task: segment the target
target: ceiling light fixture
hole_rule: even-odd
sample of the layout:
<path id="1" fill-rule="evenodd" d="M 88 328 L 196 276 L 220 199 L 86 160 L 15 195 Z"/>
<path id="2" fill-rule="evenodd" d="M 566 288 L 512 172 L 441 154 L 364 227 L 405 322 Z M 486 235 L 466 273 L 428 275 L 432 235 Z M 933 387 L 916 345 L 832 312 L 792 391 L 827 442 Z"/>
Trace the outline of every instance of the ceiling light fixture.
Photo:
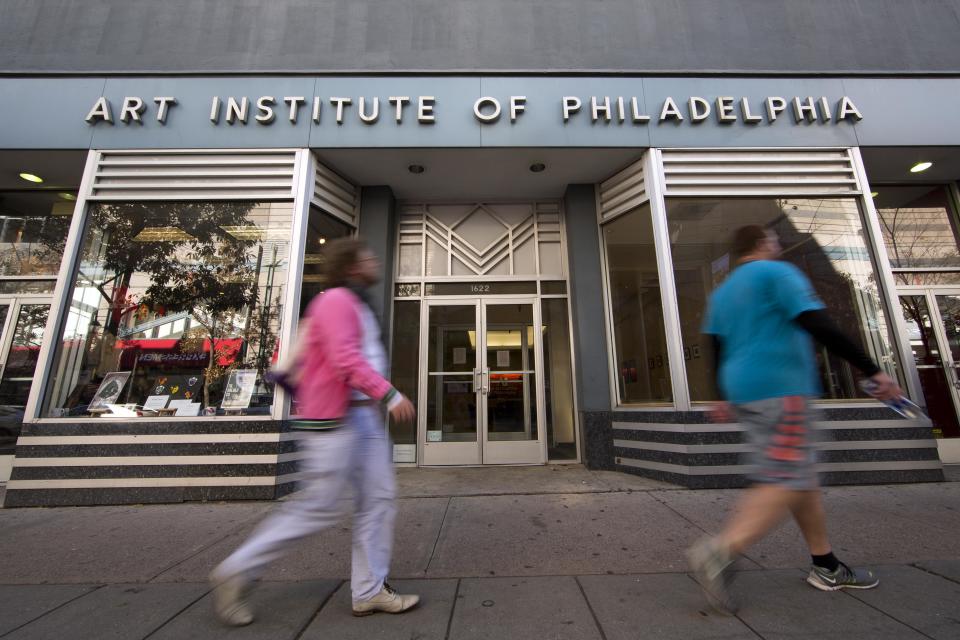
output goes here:
<path id="1" fill-rule="evenodd" d="M 877 197 L 878 193 L 877 191 L 872 191 L 871 193 L 870 191 L 870 196 L 873 198 Z"/>
<path id="2" fill-rule="evenodd" d="M 318 243 L 321 245 L 325 245 L 327 241 L 328 240 L 324 237 L 320 237 Z"/>
<path id="3" fill-rule="evenodd" d="M 424 166 L 417 164 L 412 164 L 408 166 L 408 171 L 413 174 L 422 174 L 425 170 Z"/>
<path id="4" fill-rule="evenodd" d="M 914 165 L 910 168 L 910 173 L 918 173 L 924 171 L 928 169 L 932 166 L 933 162 L 928 162 L 919 162 Z"/>
<path id="5" fill-rule="evenodd" d="M 71 193 L 64 192 L 58 193 L 58 195 L 61 199 L 68 201 L 76 201 L 76 195 L 75 195 Z"/>
<path id="6" fill-rule="evenodd" d="M 21 172 L 18 176 L 24 180 L 35 183 L 42 183 L 43 179 L 37 175 L 25 172 Z"/>
<path id="7" fill-rule="evenodd" d="M 535 163 L 530 165 L 529 170 L 535 173 L 543 172 L 546 168 L 545 164 L 541 163 Z"/>

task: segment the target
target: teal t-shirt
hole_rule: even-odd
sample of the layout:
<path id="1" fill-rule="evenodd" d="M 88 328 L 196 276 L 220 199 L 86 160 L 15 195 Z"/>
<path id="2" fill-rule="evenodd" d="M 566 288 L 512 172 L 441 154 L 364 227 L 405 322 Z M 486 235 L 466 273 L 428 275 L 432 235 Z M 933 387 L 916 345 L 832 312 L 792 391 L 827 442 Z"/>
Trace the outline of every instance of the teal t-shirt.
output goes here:
<path id="1" fill-rule="evenodd" d="M 722 345 L 718 376 L 719 386 L 726 399 L 735 404 L 791 395 L 816 396 L 820 391 L 812 342 L 808 333 L 793 321 L 802 312 L 824 308 L 808 280 L 799 269 L 788 263 L 760 259 L 738 266 L 710 297 L 702 332 L 719 337 Z"/>

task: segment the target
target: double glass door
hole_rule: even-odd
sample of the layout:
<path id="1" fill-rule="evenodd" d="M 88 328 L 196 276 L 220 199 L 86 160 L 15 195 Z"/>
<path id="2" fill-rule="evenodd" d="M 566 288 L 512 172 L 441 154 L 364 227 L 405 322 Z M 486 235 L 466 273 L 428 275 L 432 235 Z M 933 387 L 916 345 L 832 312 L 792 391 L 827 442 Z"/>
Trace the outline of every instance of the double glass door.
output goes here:
<path id="1" fill-rule="evenodd" d="M 943 439 L 954 438 L 958 440 L 941 443 L 941 458 L 946 462 L 960 462 L 960 429 L 960 332 L 960 289 L 935 288 L 907 292 L 902 291 L 899 299 L 908 330 L 911 348 L 930 418 L 933 423 L 935 435 Z"/>
<path id="2" fill-rule="evenodd" d="M 425 320 L 422 324 L 421 347 L 420 404 L 418 437 L 423 465 L 520 464 L 535 464 L 546 462 L 546 448 L 540 421 L 543 396 L 541 369 L 542 354 L 539 309 L 535 299 L 501 299 L 482 299 L 430 301 L 424 306 Z"/>

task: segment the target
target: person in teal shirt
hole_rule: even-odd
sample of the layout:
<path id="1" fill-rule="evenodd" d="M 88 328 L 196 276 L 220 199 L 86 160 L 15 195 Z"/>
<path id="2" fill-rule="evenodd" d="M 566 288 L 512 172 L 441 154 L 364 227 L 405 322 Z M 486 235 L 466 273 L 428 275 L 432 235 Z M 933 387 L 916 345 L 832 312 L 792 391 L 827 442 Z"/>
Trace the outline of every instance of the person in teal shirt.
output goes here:
<path id="1" fill-rule="evenodd" d="M 737 609 L 728 589 L 734 558 L 790 514 L 796 520 L 810 549 L 812 566 L 806 582 L 821 590 L 870 589 L 880 583 L 872 571 L 848 567 L 834 556 L 826 531 L 825 516 L 815 465 L 815 454 L 809 402 L 820 393 L 812 339 L 822 343 L 828 350 L 850 362 L 874 383 L 872 396 L 883 401 L 903 395 L 895 381 L 835 326 L 806 276 L 793 265 L 775 260 L 782 250 L 775 233 L 753 224 L 736 230 L 731 253 L 737 262 L 733 272 L 710 296 L 703 331 L 712 338 L 722 400 L 713 407 L 712 419 L 723 423 L 735 418 L 744 426 L 752 449 L 750 464 L 752 486 L 739 502 L 735 513 L 719 535 L 703 539 L 687 551 L 691 566 L 713 607 L 730 614 Z"/>

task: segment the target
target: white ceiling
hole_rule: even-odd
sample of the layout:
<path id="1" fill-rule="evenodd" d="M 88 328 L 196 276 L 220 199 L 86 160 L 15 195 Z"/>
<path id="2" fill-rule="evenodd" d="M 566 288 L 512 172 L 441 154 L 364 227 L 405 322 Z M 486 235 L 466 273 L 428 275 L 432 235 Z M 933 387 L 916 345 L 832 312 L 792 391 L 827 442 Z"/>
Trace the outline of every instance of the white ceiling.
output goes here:
<path id="1" fill-rule="evenodd" d="M 389 185 L 399 200 L 508 200 L 562 197 L 568 184 L 595 183 L 606 179 L 642 155 L 643 149 L 540 148 L 457 149 L 324 149 L 316 152 L 321 161 L 357 185 Z M 529 168 L 533 163 L 542 163 L 547 168 L 539 173 L 531 172 Z M 424 173 L 413 174 L 407 168 L 413 164 L 424 166 Z"/>

